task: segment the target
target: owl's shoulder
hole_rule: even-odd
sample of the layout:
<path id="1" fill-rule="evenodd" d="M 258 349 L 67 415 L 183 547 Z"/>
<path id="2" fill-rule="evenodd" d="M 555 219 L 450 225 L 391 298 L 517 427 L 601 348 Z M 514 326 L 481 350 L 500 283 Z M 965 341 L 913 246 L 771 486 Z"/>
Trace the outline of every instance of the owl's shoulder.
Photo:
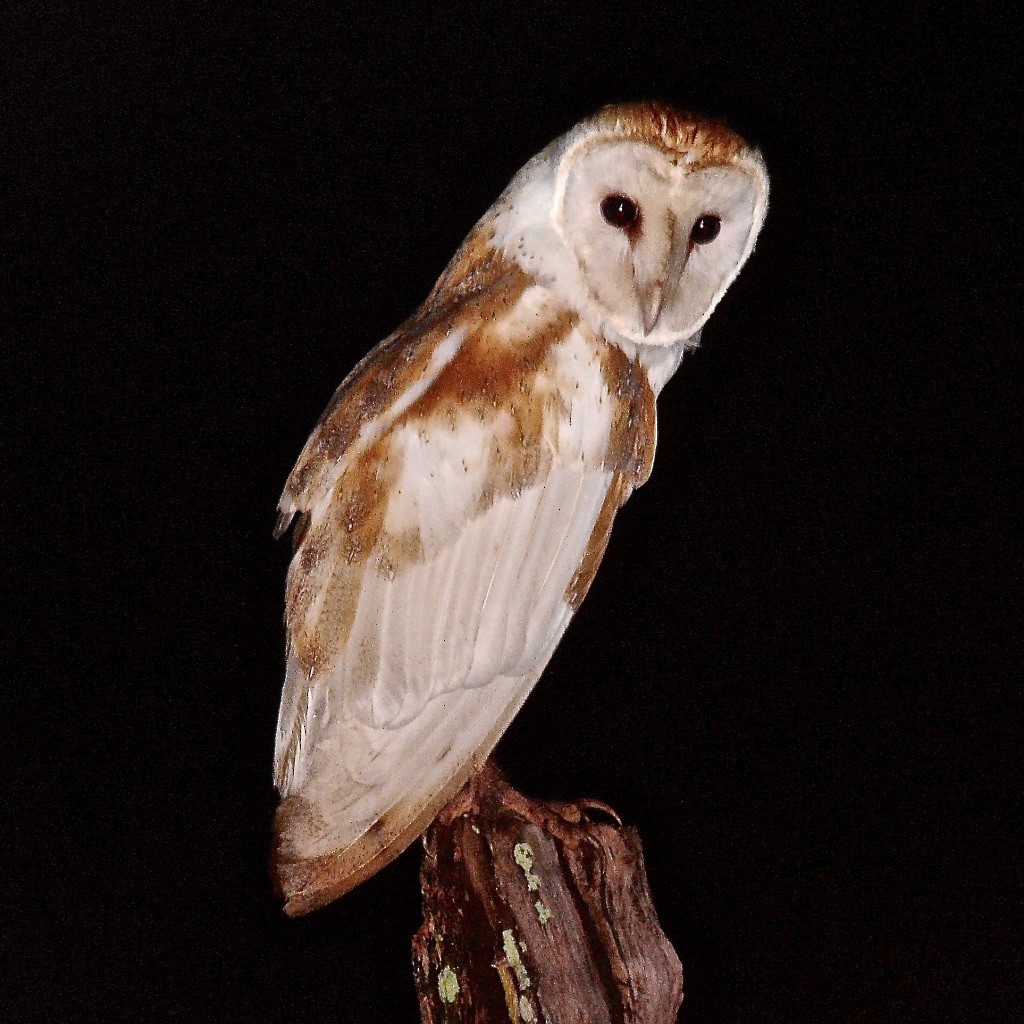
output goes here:
<path id="1" fill-rule="evenodd" d="M 500 318 L 526 287 L 527 277 L 515 263 L 503 258 L 489 243 L 488 235 L 477 228 L 467 239 L 420 308 L 390 336 L 378 344 L 352 369 L 335 392 L 306 443 L 288 479 L 281 498 L 275 537 L 283 534 L 297 511 L 303 511 L 334 486 L 344 462 L 376 438 L 424 393 L 458 351 L 475 323 Z"/>

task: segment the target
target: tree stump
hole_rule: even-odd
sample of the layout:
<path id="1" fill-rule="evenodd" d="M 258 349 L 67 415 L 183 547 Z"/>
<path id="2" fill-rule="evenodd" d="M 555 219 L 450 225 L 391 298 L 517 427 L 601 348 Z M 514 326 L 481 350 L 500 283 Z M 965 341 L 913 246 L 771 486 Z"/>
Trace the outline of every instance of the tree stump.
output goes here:
<path id="1" fill-rule="evenodd" d="M 660 927 L 651 900 L 637 831 L 622 826 L 614 812 L 598 802 L 544 803 L 528 799 L 508 785 L 490 761 L 438 817 L 425 836 L 426 852 L 421 871 L 425 921 L 412 941 L 415 973 L 423 1024 L 672 1024 L 682 1001 L 682 969 L 678 957 Z"/>

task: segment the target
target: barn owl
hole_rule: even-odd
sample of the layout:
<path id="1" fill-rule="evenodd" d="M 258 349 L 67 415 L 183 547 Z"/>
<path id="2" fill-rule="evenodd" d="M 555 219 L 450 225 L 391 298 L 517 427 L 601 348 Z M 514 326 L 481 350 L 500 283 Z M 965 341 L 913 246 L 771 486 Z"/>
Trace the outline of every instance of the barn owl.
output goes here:
<path id="1" fill-rule="evenodd" d="M 275 781 L 281 797 L 275 825 L 274 872 L 289 914 L 303 914 L 342 895 L 399 855 L 483 763 L 533 688 L 596 574 L 618 509 L 651 472 L 656 438 L 655 400 L 754 247 L 766 211 L 769 181 L 760 155 L 726 127 L 654 103 L 612 106 L 585 120 L 529 161 L 471 232 L 417 313 L 365 357 L 341 384 L 297 461 L 281 497 L 276 536 L 296 521 L 286 598 L 287 666 L 276 737 Z"/>

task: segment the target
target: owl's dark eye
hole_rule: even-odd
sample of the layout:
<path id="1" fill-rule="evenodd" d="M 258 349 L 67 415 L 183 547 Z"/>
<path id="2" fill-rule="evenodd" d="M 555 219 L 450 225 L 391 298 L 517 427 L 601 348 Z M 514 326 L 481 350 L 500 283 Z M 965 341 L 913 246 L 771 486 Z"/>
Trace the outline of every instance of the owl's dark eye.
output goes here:
<path id="1" fill-rule="evenodd" d="M 705 214 L 698 219 L 694 224 L 691 231 L 691 240 L 694 244 L 701 245 L 711 242 L 718 236 L 721 226 L 721 221 L 719 217 L 713 215 Z"/>
<path id="2" fill-rule="evenodd" d="M 623 229 L 628 228 L 636 222 L 640 215 L 640 210 L 636 203 L 626 196 L 618 194 L 606 196 L 601 205 L 601 212 L 604 219 L 612 226 Z"/>

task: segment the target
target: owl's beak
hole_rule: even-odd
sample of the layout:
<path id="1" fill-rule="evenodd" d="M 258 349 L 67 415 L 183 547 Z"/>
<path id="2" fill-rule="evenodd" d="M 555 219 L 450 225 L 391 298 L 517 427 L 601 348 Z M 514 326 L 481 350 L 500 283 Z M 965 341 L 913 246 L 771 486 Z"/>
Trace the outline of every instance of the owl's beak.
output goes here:
<path id="1" fill-rule="evenodd" d="M 638 290 L 638 297 L 641 316 L 645 335 L 649 335 L 656 326 L 663 307 L 665 294 L 665 285 L 663 281 L 656 281 Z"/>
<path id="2" fill-rule="evenodd" d="M 637 281 L 637 299 L 645 336 L 649 335 L 657 325 L 668 295 L 674 293 L 687 262 L 690 250 L 689 236 L 682 237 L 673 232 L 672 243 L 663 275 L 649 282 L 641 283 Z"/>

